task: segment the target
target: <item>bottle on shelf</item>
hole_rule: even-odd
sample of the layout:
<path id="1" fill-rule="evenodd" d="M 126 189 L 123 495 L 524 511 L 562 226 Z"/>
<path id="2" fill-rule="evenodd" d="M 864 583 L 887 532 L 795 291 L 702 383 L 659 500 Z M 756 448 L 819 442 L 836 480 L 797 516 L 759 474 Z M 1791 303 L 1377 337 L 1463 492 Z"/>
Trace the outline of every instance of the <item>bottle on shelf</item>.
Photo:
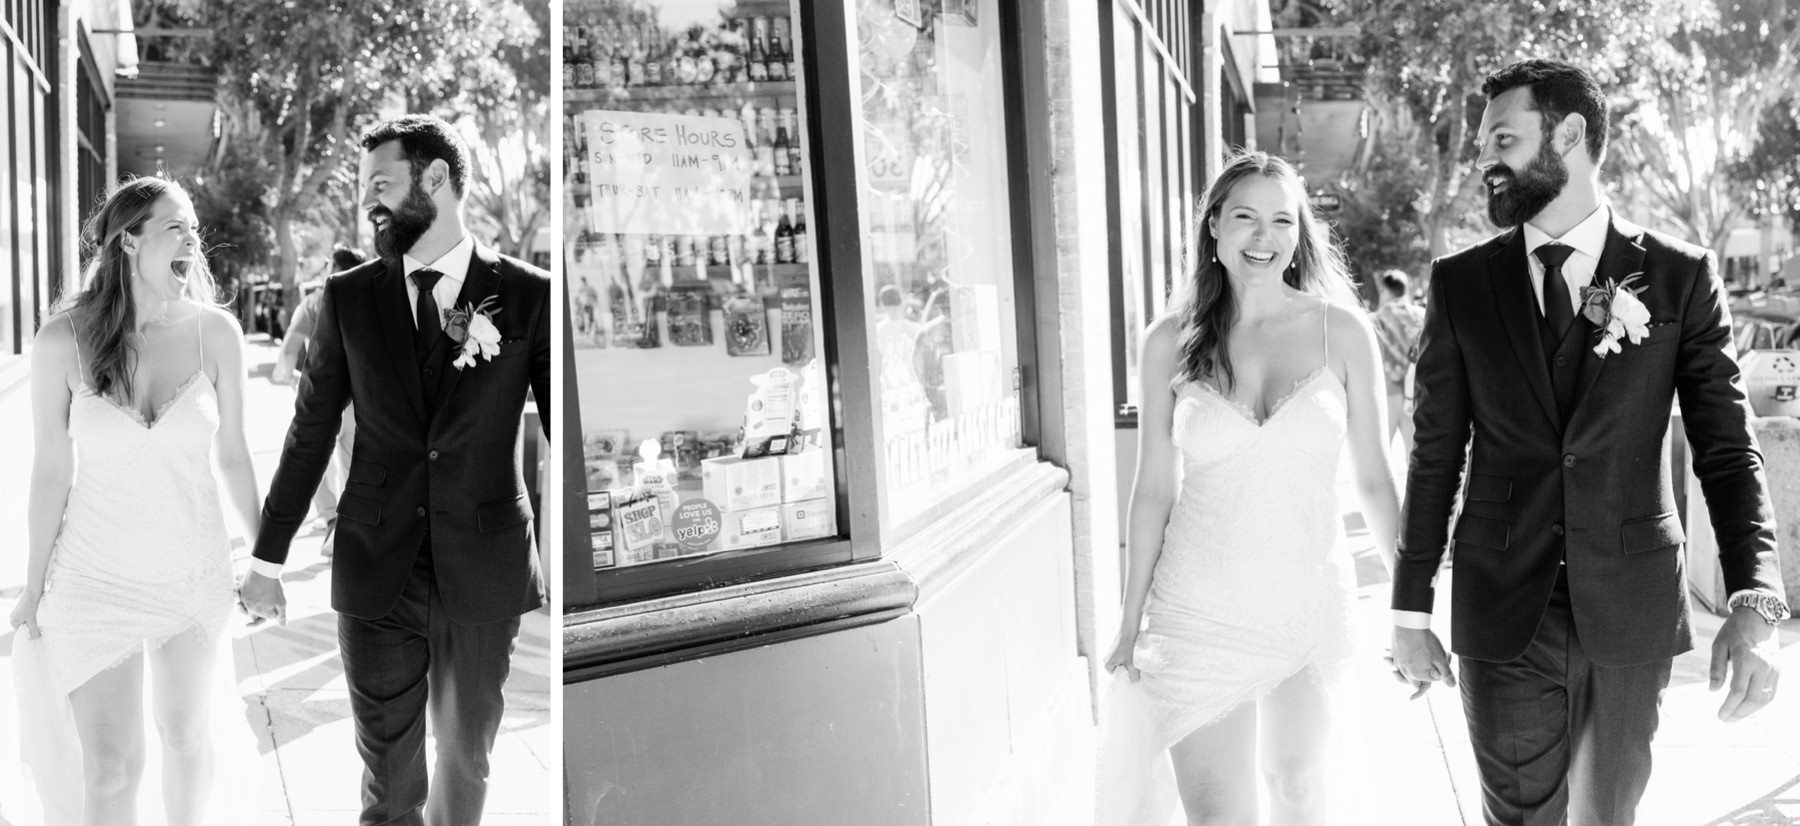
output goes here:
<path id="1" fill-rule="evenodd" d="M 775 262 L 783 264 L 795 262 L 794 231 L 785 209 L 778 207 L 779 217 L 774 236 L 775 254 Z"/>
<path id="2" fill-rule="evenodd" d="M 759 16 L 751 20 L 750 36 L 748 49 L 749 61 L 748 72 L 750 81 L 757 82 L 769 80 L 768 63 L 768 18 Z"/>
<path id="3" fill-rule="evenodd" d="M 660 86 L 670 82 L 664 73 L 663 49 L 660 34 L 654 25 L 645 25 L 645 43 L 643 59 L 645 75 L 645 85 Z"/>
<path id="4" fill-rule="evenodd" d="M 645 37 L 642 29 L 637 29 L 633 31 L 627 59 L 627 85 L 633 87 L 643 86 L 647 83 L 646 50 L 644 43 Z"/>
<path id="5" fill-rule="evenodd" d="M 792 163 L 793 155 L 789 153 L 790 135 L 790 119 L 786 116 L 788 110 L 784 110 L 782 116 L 778 117 L 774 138 L 771 143 L 772 163 L 774 174 L 778 176 L 786 176 L 795 173 Z"/>
<path id="6" fill-rule="evenodd" d="M 803 205 L 799 198 L 789 199 L 789 208 L 793 217 L 793 248 L 794 252 L 793 261 L 797 263 L 805 263 L 809 260 L 808 233 Z"/>
<path id="7" fill-rule="evenodd" d="M 711 33 L 696 25 L 694 41 L 696 72 L 696 85 L 710 86 L 720 81 L 717 63 L 715 59 L 716 49 L 716 37 Z"/>
<path id="8" fill-rule="evenodd" d="M 770 22 L 766 63 L 766 73 L 770 81 L 783 81 L 787 80 L 784 52 L 786 48 L 785 44 L 784 17 L 771 17 Z"/>
<path id="9" fill-rule="evenodd" d="M 787 134 L 788 139 L 785 148 L 789 157 L 788 162 L 789 172 L 784 174 L 798 174 L 803 168 L 803 155 L 801 137 L 798 127 L 798 122 L 796 110 L 792 108 L 782 108 L 780 112 L 780 121 Z"/>
<path id="10" fill-rule="evenodd" d="M 774 142 L 776 137 L 776 110 L 772 107 L 764 107 L 757 110 L 756 121 L 756 147 L 754 154 L 758 174 L 765 176 L 772 176 L 776 174 L 776 166 Z"/>
<path id="11" fill-rule="evenodd" d="M 749 243 L 750 249 L 748 257 L 752 263 L 762 265 L 774 263 L 775 257 L 775 248 L 773 240 L 767 231 L 761 201 L 753 199 L 751 203 L 751 223 L 753 228 Z"/>

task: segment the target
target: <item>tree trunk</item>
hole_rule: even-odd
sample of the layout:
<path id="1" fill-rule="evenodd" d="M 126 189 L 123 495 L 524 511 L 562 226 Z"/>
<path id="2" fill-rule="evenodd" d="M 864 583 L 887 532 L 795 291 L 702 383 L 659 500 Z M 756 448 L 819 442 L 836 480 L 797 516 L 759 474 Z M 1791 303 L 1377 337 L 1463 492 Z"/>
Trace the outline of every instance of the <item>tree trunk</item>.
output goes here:
<path id="1" fill-rule="evenodd" d="M 294 219 L 292 206 L 284 200 L 273 209 L 272 216 L 277 246 L 275 265 L 272 281 L 280 286 L 285 308 L 297 307 L 298 291 L 296 285 L 297 261 L 297 248 L 294 237 L 293 225 Z"/>

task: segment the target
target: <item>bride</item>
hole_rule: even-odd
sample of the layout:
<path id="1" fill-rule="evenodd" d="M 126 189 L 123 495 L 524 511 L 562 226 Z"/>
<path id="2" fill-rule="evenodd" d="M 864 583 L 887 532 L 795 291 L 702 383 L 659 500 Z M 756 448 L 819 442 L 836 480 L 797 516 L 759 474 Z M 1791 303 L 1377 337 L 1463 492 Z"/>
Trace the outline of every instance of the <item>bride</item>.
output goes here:
<path id="1" fill-rule="evenodd" d="M 1352 560 L 1339 541 L 1342 526 L 1335 494 L 1338 459 L 1347 442 L 1373 542 L 1391 566 L 1398 513 L 1398 495 L 1386 457 L 1383 375 L 1372 325 L 1354 302 L 1346 270 L 1323 224 L 1311 213 L 1301 181 L 1287 161 L 1258 152 L 1232 157 L 1203 198 L 1196 271 L 1170 313 L 1150 326 L 1143 337 L 1139 461 L 1129 509 L 1123 624 L 1106 666 L 1132 682 L 1115 688 L 1140 708 L 1144 765 L 1169 764 L 1188 823 L 1255 823 L 1265 795 L 1275 824 L 1342 823 L 1343 803 L 1329 801 L 1326 790 L 1339 786 L 1326 766 L 1339 679 L 1350 661 L 1355 587 Z M 1139 825 L 1151 820 L 1131 812 L 1149 793 L 1126 792 L 1101 817 Z"/>
<path id="2" fill-rule="evenodd" d="M 222 499 L 228 500 L 253 536 L 258 526 L 257 486 L 244 428 L 245 353 L 242 333 L 232 316 L 214 304 L 214 286 L 200 250 L 194 206 L 179 185 L 153 177 L 121 184 L 90 220 L 84 233 L 93 253 L 85 288 L 67 310 L 43 324 L 32 349 L 31 386 L 35 449 L 29 509 L 29 556 L 25 590 L 11 615 L 15 647 L 23 754 L 50 824 L 135 824 L 138 789 L 146 766 L 145 680 L 151 684 L 149 712 L 160 741 L 161 795 L 168 824 L 186 826 L 206 821 L 217 756 L 210 725 L 217 687 L 218 666 L 230 664 L 226 625 L 236 598 Z M 225 484 L 215 483 L 214 456 Z"/>

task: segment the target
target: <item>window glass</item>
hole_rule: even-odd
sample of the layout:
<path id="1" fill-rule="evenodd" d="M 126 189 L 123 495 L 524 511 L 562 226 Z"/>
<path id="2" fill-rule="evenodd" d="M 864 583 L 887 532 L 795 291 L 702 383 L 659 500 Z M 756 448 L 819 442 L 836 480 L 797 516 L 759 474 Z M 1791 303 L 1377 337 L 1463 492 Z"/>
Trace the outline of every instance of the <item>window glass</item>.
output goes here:
<path id="1" fill-rule="evenodd" d="M 1012 232 L 999 16 L 995 0 L 944 0 L 940 2 L 860 0 L 857 21 L 864 158 L 863 249 L 876 314 L 871 332 L 887 524 L 906 524 L 1001 465 L 1020 450 L 1019 374 L 1013 285 Z"/>
<path id="2" fill-rule="evenodd" d="M 1117 241 L 1121 258 L 1121 288 L 1123 292 L 1124 364 L 1126 379 L 1125 403 L 1135 407 L 1142 398 L 1138 365 L 1138 340 L 1140 333 L 1149 322 L 1145 312 L 1149 304 L 1145 266 L 1143 171 L 1139 150 L 1143 140 L 1139 89 L 1140 37 L 1136 21 L 1122 3 L 1114 7 L 1115 98 L 1117 114 L 1114 124 L 1118 162 L 1120 233 Z"/>
<path id="3" fill-rule="evenodd" d="M 795 5 L 785 2 L 690 0 L 630 4 L 569 0 L 563 13 L 565 259 L 595 567 L 617 569 L 731 553 L 761 553 L 770 546 L 839 536 L 819 287 L 807 194 L 811 177 Z"/>

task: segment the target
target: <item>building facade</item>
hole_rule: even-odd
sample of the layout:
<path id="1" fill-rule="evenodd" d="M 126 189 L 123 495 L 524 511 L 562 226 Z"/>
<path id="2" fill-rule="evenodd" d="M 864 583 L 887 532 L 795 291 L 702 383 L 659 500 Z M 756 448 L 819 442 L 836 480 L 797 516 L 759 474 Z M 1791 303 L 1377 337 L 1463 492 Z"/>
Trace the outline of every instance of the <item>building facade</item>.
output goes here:
<path id="1" fill-rule="evenodd" d="M 1092 819 L 1095 720 L 1121 592 L 1120 467 L 1132 444 L 1135 341 L 1181 277 L 1193 201 L 1229 145 L 1252 143 L 1259 2 L 1203 8 L 1185 2 L 801 2 L 728 0 L 685 19 L 694 4 L 657 4 L 660 16 L 633 16 L 605 4 L 564 4 L 565 269 L 571 331 L 565 352 L 564 708 L 567 793 L 570 823 L 1084 823 Z"/>

